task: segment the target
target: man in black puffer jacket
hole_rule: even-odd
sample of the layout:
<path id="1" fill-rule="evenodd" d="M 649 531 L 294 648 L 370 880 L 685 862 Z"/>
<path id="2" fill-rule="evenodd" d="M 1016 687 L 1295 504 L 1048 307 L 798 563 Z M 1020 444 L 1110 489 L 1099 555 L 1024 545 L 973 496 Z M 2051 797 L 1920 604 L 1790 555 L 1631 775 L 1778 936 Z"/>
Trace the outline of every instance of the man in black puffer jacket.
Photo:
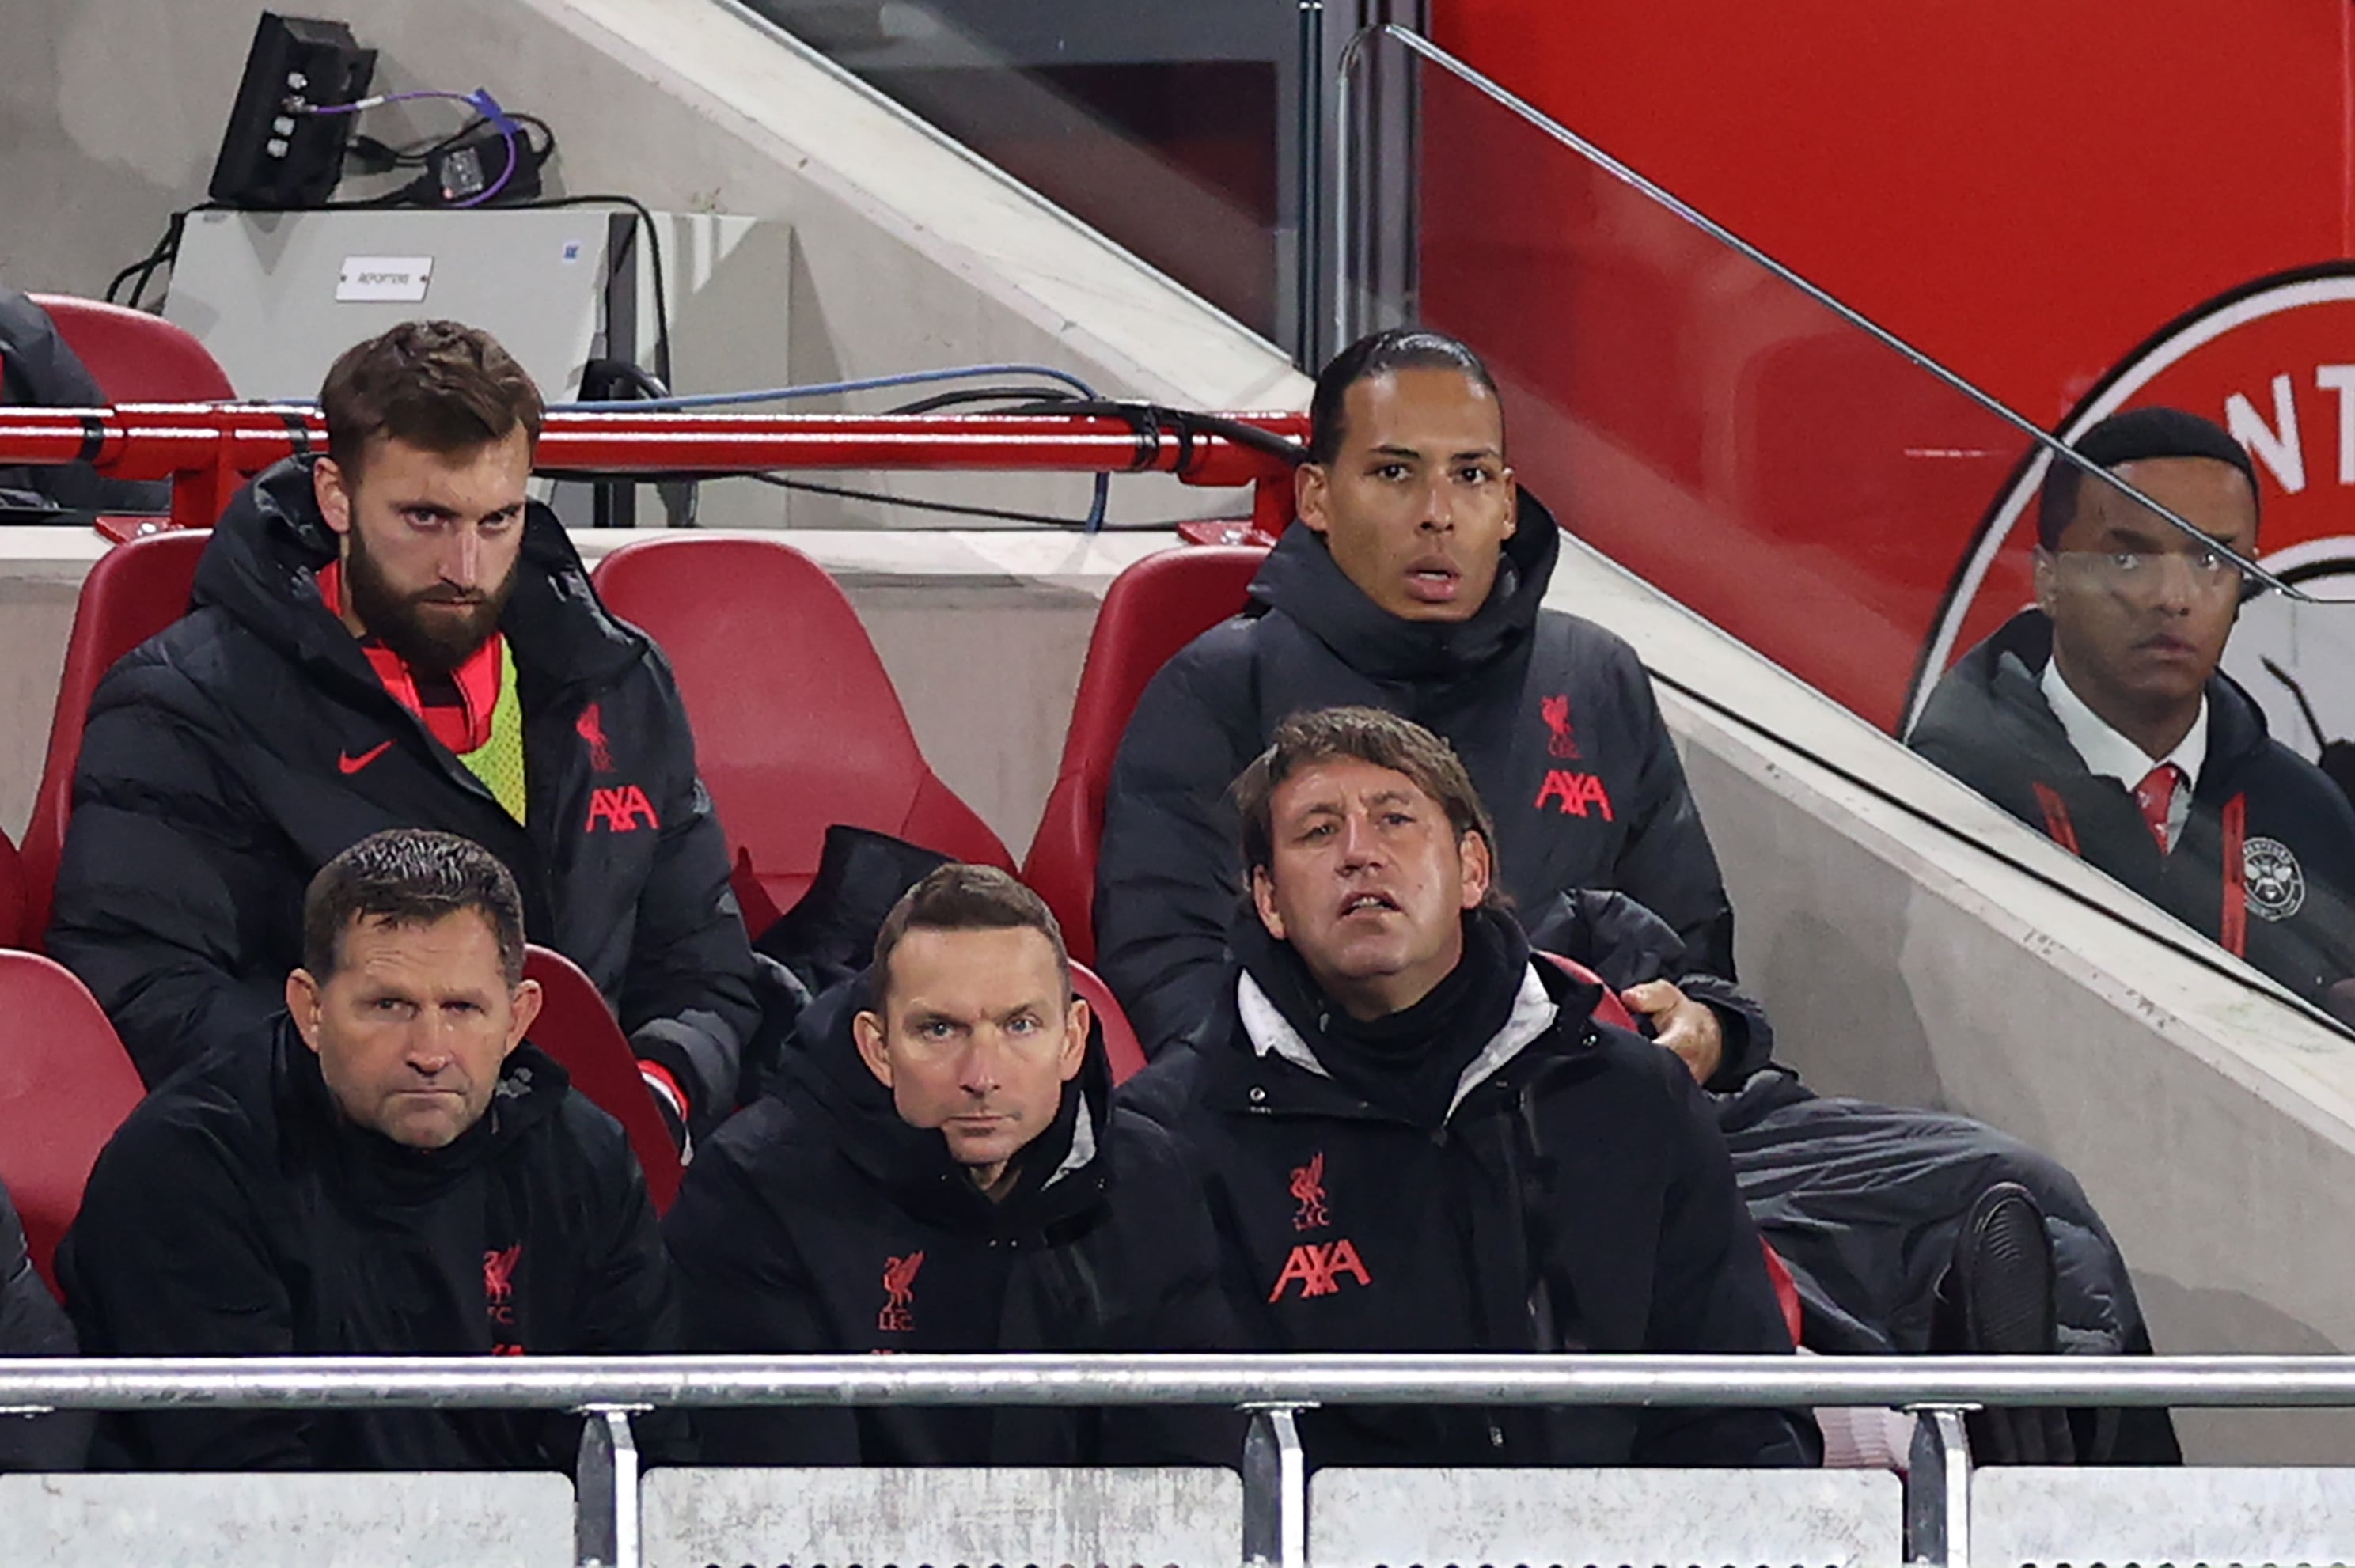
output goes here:
<path id="1" fill-rule="evenodd" d="M 1236 972 L 1213 1026 L 1155 1063 L 1124 1091 L 1141 1110 L 1174 1130 L 1210 1184 L 1229 1292 L 1258 1349 L 1308 1351 L 1789 1353 L 1792 1346 L 1707 1103 L 1678 1059 L 1632 1033 L 1593 1022 L 1598 989 L 1533 956 L 1517 924 L 1494 902 L 1494 830 L 1458 758 L 1429 732 L 1380 710 L 1340 708 L 1288 719 L 1236 787 L 1254 908 L 1235 922 Z M 1767 1410 L 1347 1407 L 1304 1415 L 1303 1438 L 1314 1465 L 1804 1465 L 1818 1458 L 1817 1435 L 1805 1414 Z"/>
<path id="2" fill-rule="evenodd" d="M 1199 1183 L 1165 1132 L 1132 1114 L 1110 1111 L 1107 1062 L 1085 1002 L 1073 998 L 1060 934 L 1042 901 L 1003 871 L 949 863 L 920 880 L 886 917 L 868 974 L 833 988 L 805 1012 L 783 1083 L 722 1128 L 694 1161 L 665 1231 L 679 1274 L 692 1349 L 731 1353 L 1211 1350 L 1234 1346 Z M 1005 1405 L 988 1408 L 722 1408 L 698 1415 L 705 1457 L 719 1464 L 1238 1464 L 1243 1429 L 1231 1411 L 1153 1406 L 1081 1410 Z"/>
<path id="3" fill-rule="evenodd" d="M 445 322 L 402 325 L 339 358 L 323 390 L 330 453 L 281 462 L 239 494 L 199 561 L 190 614 L 124 658 L 98 688 L 83 738 L 48 948 L 93 991 L 151 1086 L 217 1046 L 258 1043 L 298 954 L 302 889 L 319 865 L 369 832 L 401 825 L 458 832 L 497 853 L 523 889 L 529 932 L 580 964 L 618 1012 L 660 1107 L 677 1124 L 715 1125 L 737 1102 L 740 1056 L 759 1019 L 754 963 L 730 883 L 724 837 L 696 771 L 693 738 L 667 662 L 646 635 L 606 613 L 554 514 L 525 499 L 541 405 L 527 376 L 485 334 Z"/>
<path id="4" fill-rule="evenodd" d="M 2228 559 L 2073 466 L 2053 464 L 2041 495 L 2036 608 L 2021 611 L 1939 681 L 1909 744 L 1961 780 L 2307 1000 L 2355 1025 L 2355 811 L 2328 774 L 2271 737 L 2259 705 L 2218 667 L 2242 604 L 2242 576 Z M 2255 465 L 2227 430 L 2182 410 L 2147 407 L 2109 417 L 2081 436 L 2075 449 L 2243 556 L 2258 550 L 2259 508 Z"/>
<path id="5" fill-rule="evenodd" d="M 367 838 L 323 868 L 305 899 L 304 964 L 285 985 L 288 1009 L 250 1047 L 216 1053 L 149 1095 L 106 1147 L 59 1255 L 59 1273 L 85 1353 L 101 1356 L 636 1355 L 677 1349 L 670 1280 L 643 1176 L 614 1119 L 570 1091 L 563 1070 L 523 1040 L 538 1010 L 538 987 L 523 978 L 523 912 L 512 878 L 486 851 L 450 835 L 405 829 Z M 421 1409 L 130 1412 L 102 1422 L 95 1457 L 107 1466 L 159 1470 L 572 1468 L 581 1421 L 555 1413 Z M 639 1418 L 639 1444 L 652 1457 L 683 1459 L 683 1421 L 669 1414 Z"/>

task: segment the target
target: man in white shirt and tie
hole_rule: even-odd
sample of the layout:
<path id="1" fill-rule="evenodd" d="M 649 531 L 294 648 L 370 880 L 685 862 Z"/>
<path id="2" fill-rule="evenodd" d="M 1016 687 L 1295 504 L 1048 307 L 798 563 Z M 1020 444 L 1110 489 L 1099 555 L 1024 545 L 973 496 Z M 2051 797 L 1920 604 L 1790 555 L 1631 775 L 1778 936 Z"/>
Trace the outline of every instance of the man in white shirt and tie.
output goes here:
<path id="1" fill-rule="evenodd" d="M 2322 770 L 2270 737 L 2261 708 L 2218 667 L 2244 596 L 2244 577 L 2223 549 L 2254 556 L 2261 513 L 2256 470 L 2245 451 L 2222 427 L 2181 410 L 2148 407 L 2109 417 L 2079 438 L 2074 450 L 2198 528 L 2197 537 L 2070 464 L 2053 463 L 2041 493 L 2035 603 L 1957 662 L 1934 691 L 1909 743 L 1951 773 L 2309 1000 L 2355 1023 L 2355 808 Z"/>

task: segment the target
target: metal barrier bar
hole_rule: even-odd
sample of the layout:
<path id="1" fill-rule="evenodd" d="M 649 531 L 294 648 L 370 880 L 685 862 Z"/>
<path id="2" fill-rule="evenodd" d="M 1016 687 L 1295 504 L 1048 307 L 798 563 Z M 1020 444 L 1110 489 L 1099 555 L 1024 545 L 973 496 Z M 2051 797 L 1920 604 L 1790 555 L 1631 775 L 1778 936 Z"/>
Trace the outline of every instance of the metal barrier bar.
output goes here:
<path id="1" fill-rule="evenodd" d="M 463 1408 L 577 1409 L 593 1405 L 698 1406 L 753 1404 L 932 1405 L 1007 1404 L 1025 1405 L 1451 1404 L 1657 1406 L 2355 1406 L 2355 1357 L 2189 1357 L 2183 1358 L 1420 1355 L 907 1355 L 890 1356 L 565 1358 L 292 1358 L 245 1360 L 0 1360 L 0 1406 L 118 1410 L 196 1405 L 240 1408 L 446 1406 Z"/>

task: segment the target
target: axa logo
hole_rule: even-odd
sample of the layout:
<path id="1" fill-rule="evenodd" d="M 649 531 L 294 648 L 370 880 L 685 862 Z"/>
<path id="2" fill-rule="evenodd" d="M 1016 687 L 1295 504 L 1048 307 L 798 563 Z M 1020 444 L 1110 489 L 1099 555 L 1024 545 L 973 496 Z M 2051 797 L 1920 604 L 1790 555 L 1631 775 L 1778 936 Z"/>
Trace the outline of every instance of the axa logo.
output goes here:
<path id="1" fill-rule="evenodd" d="M 1305 1165 L 1290 1171 L 1289 1191 L 1297 1206 L 1293 1222 L 1295 1232 L 1322 1228 L 1331 1224 L 1324 1185 L 1325 1157 L 1321 1150 Z"/>
<path id="2" fill-rule="evenodd" d="M 888 1299 L 879 1314 L 878 1329 L 885 1332 L 906 1333 L 913 1330 L 912 1311 L 913 1286 L 926 1256 L 921 1249 L 905 1255 L 888 1258 L 882 1276 L 882 1287 Z"/>
<path id="3" fill-rule="evenodd" d="M 511 1326 L 514 1321 L 514 1275 L 520 1259 L 523 1245 L 519 1242 L 504 1249 L 486 1251 L 483 1257 L 484 1284 L 487 1315 L 494 1323 Z"/>
<path id="4" fill-rule="evenodd" d="M 1302 1299 L 1338 1294 L 1342 1277 L 1353 1277 L 1359 1287 L 1371 1287 L 1370 1277 L 1353 1242 L 1346 1237 L 1327 1243 L 1302 1242 L 1292 1248 L 1268 1298 L 1271 1305 L 1282 1299 L 1288 1285 L 1297 1282 L 1300 1287 L 1299 1295 Z"/>
<path id="5" fill-rule="evenodd" d="M 595 832 L 602 821 L 610 832 L 632 832 L 642 827 L 659 829 L 660 821 L 655 808 L 641 788 L 634 784 L 592 789 L 584 832 Z"/>
<path id="6" fill-rule="evenodd" d="M 1615 821 L 1606 788 L 1598 775 L 1551 768 L 1546 775 L 1534 802 L 1534 808 L 1541 812 L 1550 802 L 1556 802 L 1558 814 L 1587 817 L 1590 806 L 1597 810 L 1604 821 Z"/>
<path id="7" fill-rule="evenodd" d="M 1579 760 L 1582 757 L 1571 719 L 1571 707 L 1568 694 L 1557 694 L 1541 699 L 1540 706 L 1540 716 L 1550 731 L 1548 747 L 1549 755 L 1558 759 Z"/>
<path id="8" fill-rule="evenodd" d="M 602 726 L 600 703 L 591 702 L 576 720 L 575 730 L 588 747 L 591 770 L 600 774 L 614 771 L 614 761 Z"/>

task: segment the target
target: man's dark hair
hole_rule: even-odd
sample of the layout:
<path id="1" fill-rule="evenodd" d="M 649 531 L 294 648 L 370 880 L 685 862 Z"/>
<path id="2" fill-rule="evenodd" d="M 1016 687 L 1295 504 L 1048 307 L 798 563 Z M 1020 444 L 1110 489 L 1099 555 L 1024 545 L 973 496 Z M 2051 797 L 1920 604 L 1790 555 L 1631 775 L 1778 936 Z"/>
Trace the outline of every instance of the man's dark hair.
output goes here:
<path id="1" fill-rule="evenodd" d="M 446 457 L 505 440 L 520 426 L 535 448 L 543 424 L 544 407 L 540 392 L 525 369 L 487 333 L 452 321 L 407 322 L 345 351 L 329 370 L 320 395 L 329 456 L 343 472 L 346 485 L 356 483 L 369 446 L 381 435 Z"/>
<path id="2" fill-rule="evenodd" d="M 2247 451 L 2227 430 L 2204 418 L 2172 408 L 2150 407 L 2124 411 L 2103 419 L 2071 444 L 2072 449 L 2100 468 L 2109 471 L 2128 462 L 2162 458 L 2202 457 L 2237 468 L 2247 481 L 2254 502 L 2260 494 L 2255 468 Z M 2076 517 L 2085 476 L 2080 469 L 2056 457 L 2052 460 L 2041 485 L 2039 514 L 2039 542 L 2047 551 L 2058 551 L 2061 535 Z"/>
<path id="3" fill-rule="evenodd" d="M 955 931 L 1030 929 L 1041 934 L 1051 947 L 1067 999 L 1071 990 L 1071 964 L 1060 925 L 1041 897 L 1006 871 L 987 865 L 953 863 L 936 867 L 903 894 L 884 919 L 873 946 L 872 972 L 876 1003 L 882 1004 L 890 987 L 890 958 L 911 930 Z"/>
<path id="4" fill-rule="evenodd" d="M 1308 462 L 1329 463 L 1337 459 L 1346 438 L 1346 397 L 1351 387 L 1363 381 L 1405 369 L 1447 369 L 1458 372 L 1502 403 L 1496 381 L 1481 358 L 1465 344 L 1448 335 L 1422 328 L 1393 328 L 1364 336 L 1336 355 L 1317 375 L 1311 403 L 1311 430 L 1305 457 Z"/>
<path id="5" fill-rule="evenodd" d="M 1418 724 L 1384 710 L 1364 706 L 1341 706 L 1293 715 L 1277 727 L 1271 745 L 1247 766 L 1232 786 L 1231 794 L 1241 820 L 1241 847 L 1245 876 L 1271 866 L 1273 848 L 1273 796 L 1286 780 L 1305 768 L 1338 759 L 1359 760 L 1402 774 L 1441 807 L 1457 838 L 1477 833 L 1495 859 L 1497 842 L 1493 821 L 1460 758 L 1448 742 Z M 1500 878 L 1492 874 L 1488 902 L 1501 905 Z"/>
<path id="6" fill-rule="evenodd" d="M 355 922 L 375 921 L 396 926 L 428 926 L 459 912 L 474 911 L 488 921 L 496 941 L 505 979 L 511 988 L 523 979 L 526 938 L 522 901 L 513 876 L 495 855 L 472 841 L 450 833 L 417 829 L 394 829 L 370 835 L 330 860 L 313 878 L 305 893 L 303 919 L 303 967 L 324 987 L 341 963 L 341 940 Z"/>

